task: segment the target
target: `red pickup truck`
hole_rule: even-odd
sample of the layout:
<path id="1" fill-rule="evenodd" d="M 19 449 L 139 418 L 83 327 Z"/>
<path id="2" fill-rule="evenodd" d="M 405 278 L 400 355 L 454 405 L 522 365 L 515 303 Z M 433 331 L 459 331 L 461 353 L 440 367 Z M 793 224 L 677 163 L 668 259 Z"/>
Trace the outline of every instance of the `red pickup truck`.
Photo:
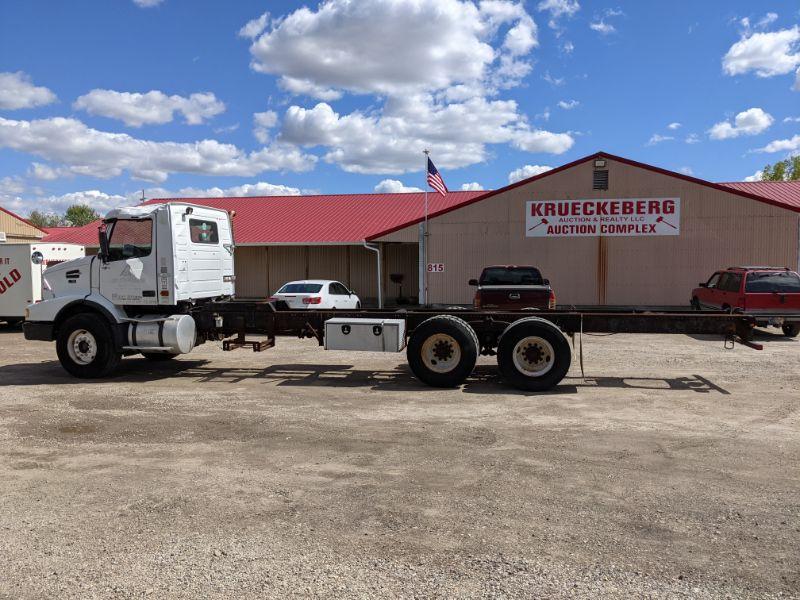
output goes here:
<path id="1" fill-rule="evenodd" d="M 473 303 L 475 308 L 494 309 L 554 309 L 556 305 L 556 297 L 548 279 L 543 278 L 539 269 L 532 266 L 497 265 L 484 268 L 479 279 L 471 279 L 468 284 L 477 287 Z"/>
<path id="2" fill-rule="evenodd" d="M 784 267 L 751 266 L 747 267 L 733 267 L 715 272 L 706 282 L 701 283 L 692 291 L 691 306 L 698 311 L 705 308 L 717 310 L 737 311 L 756 316 L 758 326 L 779 326 L 788 337 L 796 337 L 800 331 L 800 277 L 796 272 Z M 759 322 L 758 314 L 767 314 L 780 315 L 775 317 L 766 317 Z"/>

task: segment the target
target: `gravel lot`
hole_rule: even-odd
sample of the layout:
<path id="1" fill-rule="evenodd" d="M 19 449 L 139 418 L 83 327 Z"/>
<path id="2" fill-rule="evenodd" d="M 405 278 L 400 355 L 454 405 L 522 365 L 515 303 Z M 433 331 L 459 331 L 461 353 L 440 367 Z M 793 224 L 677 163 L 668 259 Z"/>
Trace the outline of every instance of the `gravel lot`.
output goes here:
<path id="1" fill-rule="evenodd" d="M 87 384 L 62 372 L 52 344 L 24 341 L 20 332 L 0 331 L 0 598 L 73 597 L 587 597 L 800 597 L 800 391 L 800 342 L 767 333 L 758 335 L 766 350 L 723 349 L 722 340 L 681 336 L 620 335 L 585 339 L 586 380 L 576 366 L 555 393 L 542 395 L 512 391 L 497 382 L 493 360 L 486 357 L 463 389 L 442 391 L 421 387 L 408 372 L 403 355 L 325 353 L 308 340 L 278 339 L 278 348 L 259 354 L 243 350 L 224 354 L 214 343 L 167 365 L 126 358 L 120 377 Z"/>

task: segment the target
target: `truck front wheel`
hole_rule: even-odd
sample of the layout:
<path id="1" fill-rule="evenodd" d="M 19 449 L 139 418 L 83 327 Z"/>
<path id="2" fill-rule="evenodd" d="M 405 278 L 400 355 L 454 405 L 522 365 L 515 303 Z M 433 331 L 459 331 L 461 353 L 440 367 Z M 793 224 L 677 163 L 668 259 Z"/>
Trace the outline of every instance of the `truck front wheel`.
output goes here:
<path id="1" fill-rule="evenodd" d="M 551 322 L 535 317 L 518 320 L 508 326 L 498 341 L 497 357 L 499 369 L 504 380 L 519 389 L 529 391 L 545 391 L 554 387 L 564 378 L 571 364 L 571 352 L 568 341 L 562 332 Z"/>
<path id="2" fill-rule="evenodd" d="M 478 339 L 472 328 L 462 319 L 445 315 L 432 317 L 421 323 L 413 332 L 410 337 L 407 350 L 407 360 L 412 371 L 417 378 L 430 386 L 447 388 L 459 386 L 472 372 L 476 363 L 478 352 Z"/>
<path id="3" fill-rule="evenodd" d="M 93 314 L 84 314 L 71 316 L 59 327 L 56 343 L 57 354 L 60 362 L 64 369 L 72 375 L 79 378 L 100 378 L 108 375 L 119 365 L 121 358 L 121 353 L 116 349 L 111 328 L 105 320 Z"/>

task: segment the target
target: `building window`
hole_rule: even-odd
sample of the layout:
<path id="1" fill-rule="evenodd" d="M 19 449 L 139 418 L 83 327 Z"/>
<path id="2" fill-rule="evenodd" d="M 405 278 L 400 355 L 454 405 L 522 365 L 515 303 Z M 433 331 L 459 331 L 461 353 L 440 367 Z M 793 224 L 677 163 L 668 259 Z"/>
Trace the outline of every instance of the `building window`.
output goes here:
<path id="1" fill-rule="evenodd" d="M 218 235 L 217 223 L 215 221 L 211 221 L 195 219 L 190 219 L 190 238 L 193 243 L 206 244 L 218 244 L 219 240 Z"/>
<path id="2" fill-rule="evenodd" d="M 609 182 L 609 172 L 606 168 L 606 170 L 595 170 L 593 173 L 593 190 L 607 190 Z"/>

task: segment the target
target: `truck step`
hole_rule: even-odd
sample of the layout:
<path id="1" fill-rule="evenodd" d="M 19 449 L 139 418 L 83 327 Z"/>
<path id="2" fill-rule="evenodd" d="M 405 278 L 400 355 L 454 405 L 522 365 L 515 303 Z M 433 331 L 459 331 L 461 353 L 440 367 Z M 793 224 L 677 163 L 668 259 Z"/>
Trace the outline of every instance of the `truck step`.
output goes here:
<path id="1" fill-rule="evenodd" d="M 265 340 L 248 340 L 242 335 L 240 335 L 235 338 L 223 340 L 223 351 L 229 351 L 250 346 L 254 352 L 261 352 L 275 346 L 275 337 L 269 337 Z"/>

